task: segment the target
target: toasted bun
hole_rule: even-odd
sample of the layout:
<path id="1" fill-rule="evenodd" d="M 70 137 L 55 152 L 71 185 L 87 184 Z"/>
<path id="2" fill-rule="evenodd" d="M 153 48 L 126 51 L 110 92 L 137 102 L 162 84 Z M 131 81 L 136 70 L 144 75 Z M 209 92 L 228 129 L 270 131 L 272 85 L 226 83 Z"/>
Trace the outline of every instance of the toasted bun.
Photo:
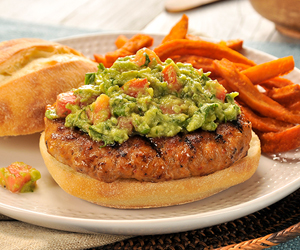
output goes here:
<path id="1" fill-rule="evenodd" d="M 261 153 L 260 142 L 256 134 L 252 133 L 252 138 L 248 155 L 228 168 L 206 176 L 189 178 L 155 183 L 149 182 L 141 182 L 131 179 L 124 179 L 109 183 L 102 182 L 75 171 L 68 166 L 59 162 L 47 152 L 45 143 L 44 134 L 43 132 L 40 139 L 40 150 L 45 163 L 50 173 L 59 186 L 69 194 L 99 205 L 116 208 L 131 209 L 169 206 L 187 203 L 203 199 L 243 182 L 249 179 L 254 173 L 258 166 Z"/>
<path id="2" fill-rule="evenodd" d="M 29 134 L 44 130 L 44 114 L 46 105 L 54 103 L 58 94 L 80 86 L 84 81 L 85 73 L 97 71 L 97 64 L 84 56 L 75 50 L 63 45 L 56 43 L 39 39 L 16 39 L 0 43 L 0 115 L 1 119 L 0 128 L 0 136 L 9 136 Z"/>

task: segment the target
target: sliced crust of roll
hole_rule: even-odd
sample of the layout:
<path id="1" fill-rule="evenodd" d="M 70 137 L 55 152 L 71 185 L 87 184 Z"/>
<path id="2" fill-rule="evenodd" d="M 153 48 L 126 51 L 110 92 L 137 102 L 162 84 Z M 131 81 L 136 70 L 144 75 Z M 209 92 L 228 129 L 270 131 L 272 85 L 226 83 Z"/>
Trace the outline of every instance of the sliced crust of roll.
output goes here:
<path id="1" fill-rule="evenodd" d="M 83 85 L 86 72 L 93 72 L 97 71 L 97 64 L 84 56 L 75 50 L 66 46 L 56 43 L 39 39 L 16 39 L 0 43 L 0 115 L 1 119 L 0 128 L 0 136 L 12 136 L 30 134 L 42 131 L 44 128 L 44 115 L 46 105 L 54 103 L 58 94 Z"/>
<path id="2" fill-rule="evenodd" d="M 68 193 L 74 196 L 99 205 L 113 208 L 134 209 L 160 207 L 176 205 L 188 203 L 206 198 L 247 180 L 254 174 L 258 166 L 261 153 L 260 142 L 256 134 L 252 131 L 252 138 L 247 156 L 235 163 L 230 167 L 206 176 L 167 181 L 155 183 L 149 182 L 141 182 L 131 179 L 121 179 L 111 183 L 102 182 L 75 171 L 70 167 L 59 162 L 47 152 L 47 148 L 45 142 L 44 133 L 42 133 L 40 140 L 40 150 L 46 166 L 53 178 L 62 189 Z"/>

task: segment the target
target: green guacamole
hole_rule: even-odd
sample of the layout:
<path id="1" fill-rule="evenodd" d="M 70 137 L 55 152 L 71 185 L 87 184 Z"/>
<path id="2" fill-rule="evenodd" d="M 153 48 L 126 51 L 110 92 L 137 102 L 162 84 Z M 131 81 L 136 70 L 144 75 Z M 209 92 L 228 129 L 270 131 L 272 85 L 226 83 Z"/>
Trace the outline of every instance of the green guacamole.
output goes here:
<path id="1" fill-rule="evenodd" d="M 209 79 L 209 74 L 193 68 L 191 64 L 175 63 L 170 58 L 162 63 L 144 51 L 144 61 L 142 65 L 135 60 L 135 56 L 120 58 L 109 68 L 105 68 L 103 64 L 99 64 L 97 73 L 86 73 L 85 85 L 77 89 L 71 90 L 77 99 L 76 103 L 67 103 L 66 108 L 71 111 L 65 118 L 65 127 L 77 128 L 86 133 L 95 141 L 103 141 L 105 146 L 116 143 L 124 143 L 131 135 L 138 134 L 149 137 L 173 136 L 181 132 L 185 133 L 199 129 L 213 131 L 217 128 L 218 124 L 237 119 L 240 109 L 233 99 L 239 94 L 235 92 L 227 94 L 224 88 L 215 80 Z M 55 109 L 48 109 L 45 116 L 50 119 L 60 118 Z"/>

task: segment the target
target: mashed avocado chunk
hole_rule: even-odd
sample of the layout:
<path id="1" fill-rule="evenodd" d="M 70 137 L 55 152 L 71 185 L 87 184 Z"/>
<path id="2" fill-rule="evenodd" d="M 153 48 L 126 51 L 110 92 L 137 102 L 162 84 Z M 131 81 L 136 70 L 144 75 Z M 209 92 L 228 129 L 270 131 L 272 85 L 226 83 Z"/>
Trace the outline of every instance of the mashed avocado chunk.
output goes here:
<path id="1" fill-rule="evenodd" d="M 209 79 L 209 74 L 193 68 L 191 64 L 177 63 L 170 59 L 162 63 L 154 52 L 149 49 L 141 49 L 136 55 L 119 58 L 110 68 L 106 68 L 100 63 L 97 72 L 86 74 L 85 85 L 79 88 L 58 96 L 55 108 L 49 108 L 46 112 L 46 117 L 50 119 L 65 118 L 65 127 L 77 128 L 86 133 L 95 141 L 103 141 L 105 145 L 125 142 L 131 135 L 138 134 L 149 137 L 173 136 L 181 132 L 189 132 L 199 129 L 213 131 L 217 128 L 218 124 L 237 119 L 240 109 L 234 100 L 238 93 L 227 93 L 224 87 L 215 80 Z"/>

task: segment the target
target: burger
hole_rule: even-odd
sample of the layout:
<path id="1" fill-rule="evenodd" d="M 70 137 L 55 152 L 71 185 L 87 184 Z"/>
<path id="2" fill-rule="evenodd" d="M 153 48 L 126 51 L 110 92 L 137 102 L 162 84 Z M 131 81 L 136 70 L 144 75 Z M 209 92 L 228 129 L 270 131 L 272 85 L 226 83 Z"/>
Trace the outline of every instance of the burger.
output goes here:
<path id="1" fill-rule="evenodd" d="M 175 63 L 169 58 L 163 63 L 152 50 L 143 48 L 134 55 L 120 58 L 108 69 L 99 63 L 97 72 L 85 74 L 85 85 L 58 95 L 55 103 L 45 109 L 45 130 L 40 137 L 40 150 L 50 174 L 62 189 L 74 196 L 99 205 L 116 208 L 131 209 L 172 206 L 200 200 L 215 194 L 247 180 L 253 175 L 257 168 L 260 156 L 260 143 L 258 137 L 252 131 L 251 124 L 244 116 L 235 100 L 238 93 L 227 93 L 224 87 L 215 80 L 209 79 L 209 74 L 193 68 L 191 64 Z"/>

